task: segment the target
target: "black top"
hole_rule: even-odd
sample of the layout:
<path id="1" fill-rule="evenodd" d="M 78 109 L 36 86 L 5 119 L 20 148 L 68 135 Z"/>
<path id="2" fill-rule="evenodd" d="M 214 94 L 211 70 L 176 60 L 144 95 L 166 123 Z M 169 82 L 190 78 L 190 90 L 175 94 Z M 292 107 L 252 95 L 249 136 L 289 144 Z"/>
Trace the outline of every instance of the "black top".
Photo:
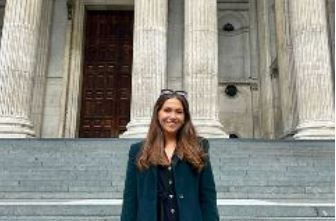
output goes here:
<path id="1" fill-rule="evenodd" d="M 178 221 L 177 205 L 175 187 L 175 182 L 173 172 L 173 166 L 171 165 L 169 166 L 158 166 L 158 221 Z M 174 159 L 177 156 L 173 156 Z M 173 158 L 172 161 L 174 160 Z"/>

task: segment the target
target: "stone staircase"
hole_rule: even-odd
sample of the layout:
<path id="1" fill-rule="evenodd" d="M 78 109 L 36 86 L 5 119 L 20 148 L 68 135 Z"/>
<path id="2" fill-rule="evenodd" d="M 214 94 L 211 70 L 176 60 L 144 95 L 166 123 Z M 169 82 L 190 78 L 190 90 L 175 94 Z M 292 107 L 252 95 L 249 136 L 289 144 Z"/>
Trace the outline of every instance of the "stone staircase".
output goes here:
<path id="1" fill-rule="evenodd" d="M 68 221 L 119 220 L 128 151 L 130 144 L 139 140 L 127 139 L 31 139 L 12 140 L 0 139 L 0 221 L 16 220 L 21 221 Z M 222 220 L 319 220 L 334 220 L 334 141 L 292 141 L 236 140 L 210 139 L 210 155 L 218 192 L 218 206 Z"/>

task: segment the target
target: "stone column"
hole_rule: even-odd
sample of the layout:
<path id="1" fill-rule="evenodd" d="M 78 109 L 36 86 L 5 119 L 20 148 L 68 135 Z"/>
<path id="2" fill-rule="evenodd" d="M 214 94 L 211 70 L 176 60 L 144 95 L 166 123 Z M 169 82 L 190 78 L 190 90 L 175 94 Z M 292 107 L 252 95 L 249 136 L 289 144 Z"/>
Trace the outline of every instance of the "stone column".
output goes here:
<path id="1" fill-rule="evenodd" d="M 131 120 L 127 126 L 127 130 L 120 138 L 146 137 L 147 132 L 151 117 L 154 104 L 159 95 L 162 88 L 165 88 L 166 84 L 167 54 L 167 30 L 168 0 L 137 0 L 133 2 L 135 4 L 133 52 L 132 83 Z"/>
<path id="2" fill-rule="evenodd" d="M 191 116 L 198 132 L 201 136 L 208 137 L 228 137 L 223 130 L 223 128 L 218 118 L 218 47 L 217 16 L 217 0 L 185 0 L 185 20 L 184 65 L 184 88 L 188 93 L 188 98 L 190 105 Z"/>
<path id="3" fill-rule="evenodd" d="M 37 54 L 38 33 L 41 16 L 41 12 L 42 0 L 11 0 L 6 2 L 5 11 L 4 23 L 1 42 L 0 59 L 0 137 L 4 138 L 6 137 L 21 138 L 34 136 L 34 133 L 30 116 L 30 105 L 32 98 L 34 70 L 37 59 L 36 52 Z"/>
<path id="4" fill-rule="evenodd" d="M 297 98 L 297 123 L 294 136 L 295 139 L 334 139 L 334 100 L 332 82 L 331 52 L 328 43 L 327 17 L 326 14 L 326 1 L 316 0 L 289 0 L 290 20 L 290 28 L 293 47 L 293 52 L 296 76 L 295 78 Z"/>
<path id="5" fill-rule="evenodd" d="M 35 71 L 35 75 L 33 83 L 33 93 L 34 95 L 32 99 L 31 106 L 31 118 L 34 126 L 35 136 L 37 137 L 41 137 L 42 121 L 43 109 L 45 94 L 46 77 L 48 65 L 49 45 L 50 34 L 52 13 L 53 6 L 54 0 L 43 0 L 42 11 L 42 19 L 40 23 L 39 32 L 39 46 L 37 49 L 37 58 Z"/>

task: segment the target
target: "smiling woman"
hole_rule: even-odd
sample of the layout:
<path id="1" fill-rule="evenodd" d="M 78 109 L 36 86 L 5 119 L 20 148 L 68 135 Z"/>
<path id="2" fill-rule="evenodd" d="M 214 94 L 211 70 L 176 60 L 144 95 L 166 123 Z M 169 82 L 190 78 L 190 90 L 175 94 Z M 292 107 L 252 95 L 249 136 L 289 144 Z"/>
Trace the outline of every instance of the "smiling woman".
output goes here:
<path id="1" fill-rule="evenodd" d="M 167 100 L 166 101 L 163 105 L 158 114 L 158 117 L 160 125 L 166 137 L 167 136 L 176 136 L 176 135 L 178 131 L 182 126 L 184 122 L 184 117 L 185 119 L 182 103 L 176 98 L 172 98 Z"/>
<path id="2" fill-rule="evenodd" d="M 168 89 L 163 89 L 158 99 L 155 104 L 149 130 L 146 139 L 139 143 L 133 144 L 130 149 L 125 185 L 121 221 L 171 221 L 179 220 L 208 221 L 215 221 L 219 220 L 218 212 L 216 202 L 216 190 L 208 152 L 209 145 L 206 139 L 198 137 L 195 129 L 192 123 L 187 98 L 187 93 L 183 91 L 175 91 Z"/>

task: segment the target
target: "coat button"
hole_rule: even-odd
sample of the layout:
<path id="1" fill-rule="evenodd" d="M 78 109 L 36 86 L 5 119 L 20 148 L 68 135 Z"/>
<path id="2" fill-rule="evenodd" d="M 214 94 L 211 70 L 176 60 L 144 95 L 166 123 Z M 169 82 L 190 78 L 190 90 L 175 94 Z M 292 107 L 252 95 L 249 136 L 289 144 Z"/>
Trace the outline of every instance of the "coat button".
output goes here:
<path id="1" fill-rule="evenodd" d="M 171 166 L 169 166 L 168 168 L 169 172 L 171 170 Z"/>
<path id="2" fill-rule="evenodd" d="M 170 198 L 172 199 L 174 196 L 175 195 L 170 194 L 169 197 Z"/>
<path id="3" fill-rule="evenodd" d="M 176 212 L 174 211 L 176 210 L 172 209 L 169 211 L 173 214 Z"/>
<path id="4" fill-rule="evenodd" d="M 184 198 L 184 195 L 183 194 L 179 194 L 179 198 L 182 199 Z"/>
<path id="5" fill-rule="evenodd" d="M 167 181 L 169 182 L 169 186 L 170 185 L 174 182 L 171 180 Z"/>

